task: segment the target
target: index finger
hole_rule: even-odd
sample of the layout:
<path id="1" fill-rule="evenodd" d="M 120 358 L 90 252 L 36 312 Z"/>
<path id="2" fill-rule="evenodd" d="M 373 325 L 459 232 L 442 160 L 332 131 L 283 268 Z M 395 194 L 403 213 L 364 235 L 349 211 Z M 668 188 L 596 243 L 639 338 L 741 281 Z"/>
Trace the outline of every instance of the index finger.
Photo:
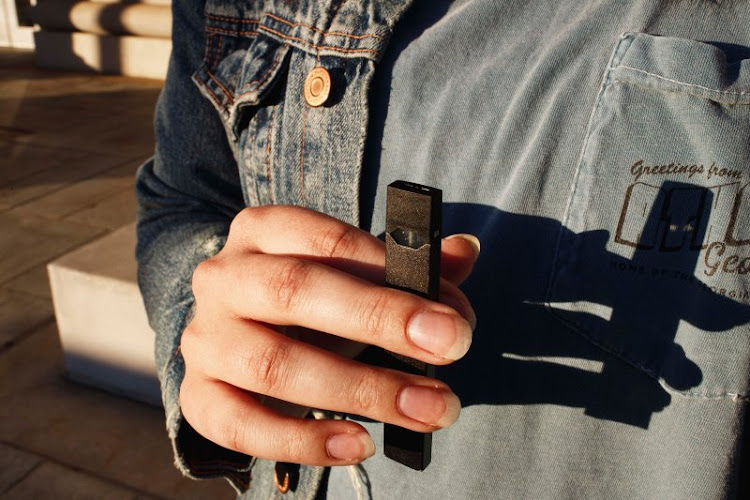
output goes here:
<path id="1" fill-rule="evenodd" d="M 265 206 L 245 209 L 236 216 L 232 224 L 226 248 L 231 251 L 293 256 L 319 262 L 379 284 L 384 282 L 385 247 L 383 242 L 368 232 L 322 213 L 299 207 L 285 206 Z"/>

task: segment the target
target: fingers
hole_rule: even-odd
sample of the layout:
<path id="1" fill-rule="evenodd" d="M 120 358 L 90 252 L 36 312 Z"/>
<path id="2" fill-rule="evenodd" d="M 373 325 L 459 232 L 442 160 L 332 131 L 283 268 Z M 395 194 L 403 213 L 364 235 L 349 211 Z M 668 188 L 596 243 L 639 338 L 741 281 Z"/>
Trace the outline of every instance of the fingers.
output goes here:
<path id="1" fill-rule="evenodd" d="M 231 251 L 295 256 L 322 263 L 376 283 L 384 283 L 385 244 L 365 231 L 324 214 L 299 207 L 275 206 L 250 208 L 243 210 L 233 221 L 226 247 Z"/>
<path id="2" fill-rule="evenodd" d="M 472 325 L 451 307 L 424 299 L 412 294 L 380 286 L 326 266 L 296 258 L 264 255 L 235 256 L 230 267 L 223 259 L 217 258 L 204 262 L 195 273 L 193 285 L 197 295 L 208 295 L 203 291 L 208 288 L 213 292 L 212 298 L 220 302 L 218 309 L 227 309 L 240 317 L 277 325 L 296 325 L 328 333 L 348 339 L 373 345 L 433 364 L 446 364 L 461 358 L 471 345 Z"/>
<path id="3" fill-rule="evenodd" d="M 422 432 L 429 432 L 452 424 L 459 417 L 460 401 L 445 384 L 436 380 L 359 363 L 330 352 L 287 337 L 271 329 L 255 323 L 238 320 L 224 327 L 221 336 L 211 337 L 210 341 L 203 335 L 189 330 L 183 338 L 182 351 L 187 363 L 209 378 L 220 379 L 234 386 L 306 407 L 320 408 L 362 416 Z"/>
<path id="4" fill-rule="evenodd" d="M 180 403 L 183 415 L 196 431 L 208 439 L 226 448 L 245 453 L 263 459 L 312 465 L 345 465 L 359 462 L 375 453 L 374 443 L 362 426 L 351 421 L 302 419 L 284 416 L 260 404 L 254 397 L 238 388 L 217 380 L 207 380 L 186 376 L 180 392 Z"/>
<path id="5" fill-rule="evenodd" d="M 341 270 L 352 273 L 375 283 L 382 284 L 384 280 L 385 246 L 383 242 L 365 231 L 324 214 L 299 207 L 283 206 L 249 208 L 242 211 L 233 221 L 226 247 L 234 251 L 296 256 L 324 263 Z M 441 275 L 456 286 L 468 277 L 479 252 L 479 240 L 471 234 L 456 234 L 442 240 L 442 258 Z"/>
<path id="6" fill-rule="evenodd" d="M 375 452 L 370 438 L 358 424 L 342 421 L 317 421 L 295 418 L 264 405 L 255 393 L 298 405 L 360 415 L 427 433 L 455 422 L 461 403 L 444 383 L 431 379 L 357 363 L 347 357 L 367 343 L 433 364 L 447 364 L 462 357 L 470 346 L 475 317 L 469 302 L 456 285 L 468 276 L 477 254 L 472 236 L 446 238 L 444 246 L 440 304 L 383 286 L 385 254 L 384 242 L 359 229 L 316 212 L 294 207 L 246 209 L 234 219 L 226 247 L 215 257 L 203 262 L 192 275 L 197 314 L 181 338 L 186 374 L 180 396 L 184 415 L 198 432 L 223 446 L 263 458 L 308 464 L 335 465 L 360 461 Z M 298 326 L 305 335 L 295 340 L 279 332 L 285 326 Z"/>
<path id="7" fill-rule="evenodd" d="M 442 242 L 441 263 L 441 276 L 450 282 L 455 285 L 460 285 L 471 273 L 474 264 L 480 253 L 480 244 L 479 240 L 476 236 L 469 234 L 456 234 L 444 238 Z"/>

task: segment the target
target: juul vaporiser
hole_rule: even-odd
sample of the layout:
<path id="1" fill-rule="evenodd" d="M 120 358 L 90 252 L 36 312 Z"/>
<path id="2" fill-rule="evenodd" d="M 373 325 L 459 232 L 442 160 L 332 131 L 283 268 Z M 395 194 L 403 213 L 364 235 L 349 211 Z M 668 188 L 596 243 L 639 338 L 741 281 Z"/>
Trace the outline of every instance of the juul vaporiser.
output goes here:
<path id="1" fill-rule="evenodd" d="M 386 285 L 437 301 L 439 296 L 441 240 L 441 218 L 442 190 L 403 181 L 395 181 L 387 187 L 386 230 Z M 431 461 L 432 435 L 412 431 L 386 423 L 384 433 L 384 450 L 386 456 L 416 470 L 424 470 Z M 386 353 L 386 367 L 433 378 L 435 370 L 433 365 L 392 353 Z"/>

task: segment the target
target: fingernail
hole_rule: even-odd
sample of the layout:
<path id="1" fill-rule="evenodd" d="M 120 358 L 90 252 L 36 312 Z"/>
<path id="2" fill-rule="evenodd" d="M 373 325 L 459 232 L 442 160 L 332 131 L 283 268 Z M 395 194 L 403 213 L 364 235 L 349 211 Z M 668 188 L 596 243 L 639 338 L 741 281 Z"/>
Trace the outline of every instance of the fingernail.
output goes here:
<path id="1" fill-rule="evenodd" d="M 469 243 L 471 246 L 474 253 L 474 260 L 476 261 L 480 253 L 481 249 L 481 244 L 479 239 L 474 235 L 466 233 L 460 233 L 458 234 L 451 235 L 445 238 L 447 239 L 460 238 Z"/>
<path id="2" fill-rule="evenodd" d="M 472 336 L 472 330 L 470 324 L 463 318 L 458 316 L 435 312 L 423 312 L 412 317 L 407 326 L 407 335 L 412 342 L 423 349 L 439 356 L 452 360 L 460 359 L 468 350 L 471 344 Z"/>
<path id="3" fill-rule="evenodd" d="M 399 393 L 397 401 L 398 408 L 405 416 L 431 426 L 444 427 L 449 426 L 457 420 L 462 406 L 457 396 L 448 390 L 422 386 L 407 386 Z"/>
<path id="4" fill-rule="evenodd" d="M 329 456 L 336 459 L 351 461 L 359 461 L 371 457 L 375 452 L 375 446 L 373 441 L 367 433 L 362 432 L 354 433 L 336 434 L 329 437 L 326 443 L 326 449 Z"/>

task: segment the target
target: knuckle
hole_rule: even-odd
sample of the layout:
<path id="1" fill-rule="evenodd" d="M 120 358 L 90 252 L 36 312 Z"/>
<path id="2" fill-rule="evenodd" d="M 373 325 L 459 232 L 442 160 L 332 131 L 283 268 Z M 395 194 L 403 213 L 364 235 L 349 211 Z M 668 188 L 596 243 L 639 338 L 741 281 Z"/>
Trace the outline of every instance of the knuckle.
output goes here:
<path id="1" fill-rule="evenodd" d="M 324 230 L 315 238 L 311 242 L 312 249 L 315 255 L 319 255 L 328 258 L 341 258 L 350 257 L 356 255 L 357 243 L 357 229 L 351 226 L 339 224 L 333 224 Z"/>
<path id="2" fill-rule="evenodd" d="M 379 397 L 379 379 L 378 372 L 374 369 L 366 369 L 364 372 L 353 385 L 354 389 L 351 394 L 351 403 L 353 407 L 354 413 L 361 415 L 365 415 L 378 405 Z"/>
<path id="3" fill-rule="evenodd" d="M 196 384 L 202 383 L 193 378 L 186 376 L 181 385 L 179 399 L 182 415 L 198 433 L 210 440 L 230 449 L 247 453 L 253 451 L 247 449 L 249 441 L 248 434 L 250 430 L 249 426 L 252 419 L 248 418 L 247 410 L 242 406 L 230 408 L 209 404 L 201 398 L 195 396 Z"/>
<path id="4" fill-rule="evenodd" d="M 217 435 L 225 442 L 227 447 L 233 450 L 240 451 L 246 451 L 247 444 L 248 422 L 244 411 L 237 410 L 228 418 L 218 420 L 215 422 Z"/>
<path id="5" fill-rule="evenodd" d="M 194 270 L 191 283 L 193 294 L 197 297 L 202 295 L 206 292 L 211 289 L 212 283 L 215 281 L 220 269 L 219 261 L 216 257 L 212 257 L 201 262 Z"/>
<path id="6" fill-rule="evenodd" d="M 255 219 L 258 213 L 255 208 L 244 208 L 235 215 L 230 225 L 229 232 L 230 238 L 234 235 L 243 234 L 249 230 L 251 225 Z"/>
<path id="7" fill-rule="evenodd" d="M 185 419 L 195 427 L 196 422 L 194 416 L 194 410 L 192 398 L 190 397 L 191 391 L 191 386 L 190 377 L 185 376 L 181 384 L 178 399 L 181 411 Z"/>
<path id="8" fill-rule="evenodd" d="M 278 340 L 274 340 L 254 350 L 252 354 L 243 358 L 242 362 L 244 366 L 243 370 L 250 375 L 258 386 L 258 392 L 265 394 L 269 394 L 280 385 L 285 368 L 288 364 L 288 359 L 290 354 L 289 347 L 283 342 Z"/>
<path id="9" fill-rule="evenodd" d="M 303 260 L 293 259 L 282 264 L 277 271 L 273 272 L 267 284 L 270 299 L 273 304 L 283 309 L 287 309 L 293 306 L 299 298 L 300 294 L 306 283 L 311 270 L 311 264 Z"/>
<path id="10" fill-rule="evenodd" d="M 391 317 L 389 305 L 391 301 L 392 295 L 391 290 L 384 288 L 377 288 L 373 293 L 368 295 L 365 299 L 360 301 L 357 317 L 359 323 L 362 327 L 373 339 L 381 336 Z"/>
<path id="11" fill-rule="evenodd" d="M 307 440 L 305 431 L 306 427 L 301 422 L 292 424 L 288 427 L 285 438 L 283 442 L 283 447 L 285 455 L 285 461 L 291 463 L 299 463 L 304 461 L 305 457 L 305 452 Z"/>
<path id="12" fill-rule="evenodd" d="M 191 366 L 194 358 L 193 354 L 199 349 L 197 345 L 199 336 L 196 329 L 191 322 L 183 331 L 180 341 L 180 350 L 186 366 Z"/>
<path id="13" fill-rule="evenodd" d="M 178 397 L 180 408 L 182 415 L 190 424 L 193 428 L 201 434 L 208 437 L 208 435 L 211 430 L 210 426 L 212 414 L 206 407 L 200 397 L 196 397 L 198 379 L 188 374 L 182 381 Z"/>
<path id="14" fill-rule="evenodd" d="M 272 212 L 269 207 L 246 207 L 236 214 L 230 224 L 229 229 L 226 248 L 234 247 L 235 248 L 242 247 L 256 234 L 258 229 L 270 225 L 267 221 Z"/>

